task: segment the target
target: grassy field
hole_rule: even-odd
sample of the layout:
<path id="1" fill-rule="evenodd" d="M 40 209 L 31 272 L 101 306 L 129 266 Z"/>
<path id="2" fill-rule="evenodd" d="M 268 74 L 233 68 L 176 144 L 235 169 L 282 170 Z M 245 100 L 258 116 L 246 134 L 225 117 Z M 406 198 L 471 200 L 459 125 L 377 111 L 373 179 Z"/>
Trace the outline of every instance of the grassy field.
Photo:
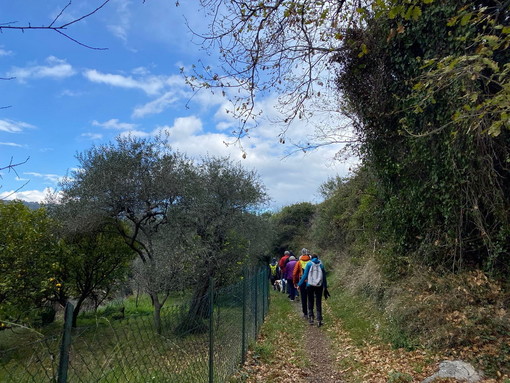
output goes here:
<path id="1" fill-rule="evenodd" d="M 73 329 L 68 377 L 70 382 L 152 382 L 179 383 L 208 381 L 210 334 L 213 333 L 213 363 L 215 376 L 223 382 L 241 362 L 244 329 L 246 343 L 255 336 L 257 329 L 255 325 L 252 310 L 247 311 L 243 322 L 243 303 L 229 295 L 216 304 L 212 320 L 205 318 L 196 322 L 196 331 L 190 326 L 191 331 L 184 335 L 176 330 L 186 317 L 188 307 L 184 304 L 167 306 L 162 309 L 162 330 L 160 334 L 154 331 L 152 309 L 148 297 L 114 302 L 96 312 L 85 312 L 79 318 L 77 328 Z M 21 327 L 0 332 L 0 382 L 55 382 L 62 325 L 57 322 L 37 331 Z"/>

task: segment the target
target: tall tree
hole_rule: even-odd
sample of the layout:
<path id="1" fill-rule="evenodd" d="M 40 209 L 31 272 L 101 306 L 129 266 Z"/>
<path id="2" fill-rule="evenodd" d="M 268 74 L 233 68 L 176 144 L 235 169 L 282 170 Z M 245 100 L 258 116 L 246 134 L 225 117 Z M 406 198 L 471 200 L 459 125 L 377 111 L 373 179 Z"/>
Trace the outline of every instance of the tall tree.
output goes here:
<path id="1" fill-rule="evenodd" d="M 267 200 L 265 188 L 255 172 L 245 170 L 239 163 L 234 163 L 227 158 L 206 158 L 198 166 L 198 182 L 194 197 L 194 203 L 190 211 L 190 216 L 196 235 L 199 251 L 193 262 L 195 279 L 193 301 L 190 310 L 190 318 L 199 318 L 206 315 L 207 291 L 209 287 L 209 278 L 214 277 L 219 281 L 242 275 L 239 269 L 244 264 L 248 263 L 250 258 L 255 259 L 268 249 L 257 245 L 265 243 L 264 237 L 268 235 L 264 225 L 257 224 L 262 217 L 257 216 L 257 212 Z"/>
<path id="2" fill-rule="evenodd" d="M 152 139 L 129 138 L 118 138 L 116 143 L 94 147 L 77 156 L 81 166 L 62 186 L 62 203 L 77 204 L 76 214 L 72 222 L 76 225 L 96 225 L 106 219 L 112 219 L 119 233 L 130 248 L 137 253 L 143 265 L 153 269 L 157 260 L 157 238 L 161 229 L 170 222 L 178 222 L 187 209 L 189 183 L 193 176 L 193 170 L 190 163 L 180 154 L 171 152 L 165 142 L 158 138 Z M 161 327 L 161 309 L 168 298 L 170 291 L 148 290 L 153 305 L 155 325 L 159 331 Z M 184 232 L 174 225 L 175 231 L 166 234 L 179 237 Z"/>

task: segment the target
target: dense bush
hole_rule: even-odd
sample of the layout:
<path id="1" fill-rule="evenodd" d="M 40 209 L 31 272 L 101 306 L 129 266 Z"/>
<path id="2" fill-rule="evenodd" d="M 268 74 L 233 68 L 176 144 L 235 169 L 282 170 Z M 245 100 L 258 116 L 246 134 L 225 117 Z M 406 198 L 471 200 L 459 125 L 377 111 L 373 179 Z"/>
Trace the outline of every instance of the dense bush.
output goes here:
<path id="1" fill-rule="evenodd" d="M 510 212 L 510 133 L 507 128 L 495 131 L 489 127 L 500 120 L 499 108 L 505 108 L 503 99 L 508 89 L 506 73 L 510 55 L 504 47 L 508 38 L 496 24 L 508 19 L 508 10 L 499 9 L 493 3 L 482 9 L 477 3 L 437 1 L 419 8 L 397 1 L 394 6 L 399 6 L 368 20 L 365 26 L 347 31 L 345 47 L 336 55 L 341 71 L 338 77 L 338 85 L 346 101 L 344 109 L 353 116 L 360 141 L 359 149 L 365 164 L 374 174 L 377 198 L 382 202 L 379 241 L 389 247 L 382 260 L 389 276 L 396 278 L 406 274 L 418 263 L 440 269 L 446 267 L 453 271 L 478 267 L 505 276 L 509 266 L 505 261 L 509 254 Z M 497 42 L 492 45 L 481 37 L 489 32 Z M 478 118 L 465 114 L 465 110 L 478 110 Z M 461 15 L 465 22 L 455 22 Z M 486 100 L 482 106 L 476 100 Z M 507 121 L 500 127 L 508 127 Z M 462 74 L 467 71 L 471 77 Z"/>

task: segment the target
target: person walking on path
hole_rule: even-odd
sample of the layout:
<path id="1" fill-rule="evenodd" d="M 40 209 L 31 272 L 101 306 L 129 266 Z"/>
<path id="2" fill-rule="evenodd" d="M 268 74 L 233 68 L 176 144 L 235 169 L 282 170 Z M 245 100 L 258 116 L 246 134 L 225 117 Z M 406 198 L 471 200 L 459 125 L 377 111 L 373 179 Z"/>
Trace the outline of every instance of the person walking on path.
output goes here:
<path id="1" fill-rule="evenodd" d="M 288 295 L 290 300 L 294 302 L 296 295 L 296 289 L 293 280 L 293 274 L 294 268 L 297 262 L 295 256 L 291 255 L 287 264 L 285 267 L 285 277 L 287 281 Z"/>
<path id="2" fill-rule="evenodd" d="M 270 282 L 274 290 L 277 290 L 277 286 L 275 285 L 275 281 L 280 278 L 280 271 L 276 258 L 272 258 L 272 260 L 270 264 L 269 265 L 269 276 Z"/>
<path id="3" fill-rule="evenodd" d="M 305 268 L 307 264 L 310 260 L 310 251 L 304 247 L 301 251 L 301 255 L 299 259 L 294 268 L 293 275 L 293 282 L 295 287 L 298 288 L 298 284 L 304 272 Z M 304 318 L 308 319 L 308 304 L 306 286 L 306 282 L 299 287 L 299 293 L 301 297 L 301 301 L 303 316 Z"/>
<path id="4" fill-rule="evenodd" d="M 308 314 L 309 322 L 312 326 L 314 323 L 314 305 L 316 308 L 317 320 L 317 324 L 320 328 L 323 320 L 322 311 L 322 297 L 323 291 L 328 297 L 326 273 L 324 266 L 320 261 L 317 254 L 313 254 L 310 261 L 306 266 L 303 274 L 298 284 L 299 287 L 305 284 L 307 289 L 308 309 Z"/>
<path id="5" fill-rule="evenodd" d="M 285 267 L 288 260 L 291 254 L 290 251 L 285 251 L 283 256 L 281 258 L 278 263 L 278 265 L 280 269 L 282 284 L 282 292 L 287 292 L 285 274 Z"/>

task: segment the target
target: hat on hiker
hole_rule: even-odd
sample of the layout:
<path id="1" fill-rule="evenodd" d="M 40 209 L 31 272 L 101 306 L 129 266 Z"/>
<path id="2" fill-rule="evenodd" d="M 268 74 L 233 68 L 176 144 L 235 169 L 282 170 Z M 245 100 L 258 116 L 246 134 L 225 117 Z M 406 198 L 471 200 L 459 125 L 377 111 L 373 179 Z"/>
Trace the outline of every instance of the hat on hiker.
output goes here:
<path id="1" fill-rule="evenodd" d="M 308 254 L 310 253 L 308 249 L 304 248 L 301 250 L 301 254 L 303 255 Z"/>
<path id="2" fill-rule="evenodd" d="M 295 260 L 297 259 L 293 256 L 290 256 L 289 259 L 289 261 Z"/>

